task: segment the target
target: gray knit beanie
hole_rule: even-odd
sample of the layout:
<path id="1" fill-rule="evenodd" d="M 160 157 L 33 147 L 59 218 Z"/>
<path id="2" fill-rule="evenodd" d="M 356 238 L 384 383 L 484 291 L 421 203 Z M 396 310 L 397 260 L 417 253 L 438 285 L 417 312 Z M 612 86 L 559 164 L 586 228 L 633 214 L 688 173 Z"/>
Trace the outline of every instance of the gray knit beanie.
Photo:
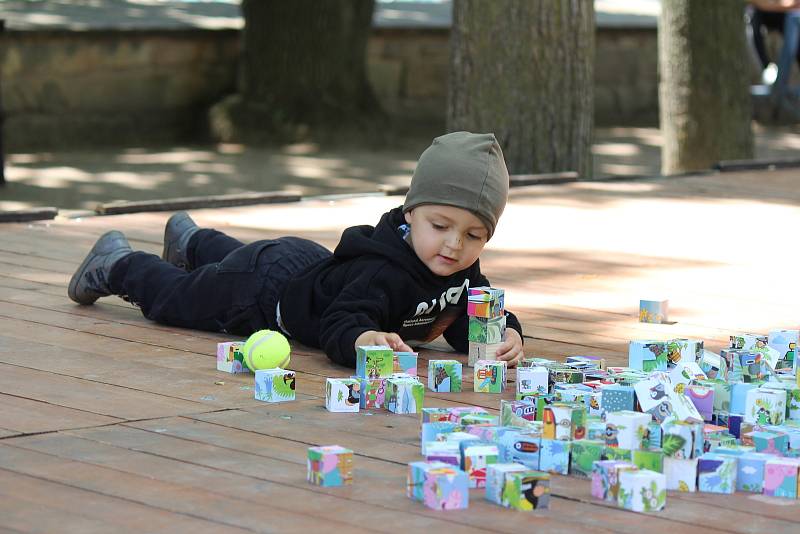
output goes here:
<path id="1" fill-rule="evenodd" d="M 498 220 L 504 209 L 508 197 L 509 176 L 500 146 L 493 133 L 475 134 L 461 131 L 437 137 L 419 158 L 403 208 L 404 213 L 419 205 L 430 204 L 439 204 L 457 207 L 471 211 L 487 226 L 489 238 L 493 235 Z"/>

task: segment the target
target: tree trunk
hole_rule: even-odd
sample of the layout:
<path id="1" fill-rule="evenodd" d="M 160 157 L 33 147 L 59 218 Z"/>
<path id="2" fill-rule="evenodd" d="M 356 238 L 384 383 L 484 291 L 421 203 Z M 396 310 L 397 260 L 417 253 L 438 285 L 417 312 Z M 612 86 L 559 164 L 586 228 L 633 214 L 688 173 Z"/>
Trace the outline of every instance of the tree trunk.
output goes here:
<path id="1" fill-rule="evenodd" d="M 451 40 L 451 64 L 447 119 L 448 131 L 464 130 L 495 133 L 503 149 L 509 171 L 518 174 L 576 171 L 582 176 L 592 176 L 591 144 L 593 131 L 593 74 L 595 34 L 593 0 L 553 0 L 539 1 L 517 0 L 454 0 Z"/>
<path id="2" fill-rule="evenodd" d="M 672 174 L 708 169 L 719 160 L 752 158 L 753 153 L 753 138 L 751 128 L 751 108 L 748 83 L 748 54 L 745 37 L 744 1 L 729 1 L 662 0 L 662 11 L 659 24 L 660 120 L 663 137 L 662 160 L 662 174 Z"/>
<path id="3" fill-rule="evenodd" d="M 217 119 L 216 132 L 219 136 L 286 140 L 305 137 L 318 129 L 338 131 L 358 124 L 363 119 L 381 111 L 367 79 L 366 66 L 366 50 L 375 0 L 302 0 L 282 1 L 242 0 L 242 8 L 245 24 L 237 94 L 212 111 L 212 122 Z"/>

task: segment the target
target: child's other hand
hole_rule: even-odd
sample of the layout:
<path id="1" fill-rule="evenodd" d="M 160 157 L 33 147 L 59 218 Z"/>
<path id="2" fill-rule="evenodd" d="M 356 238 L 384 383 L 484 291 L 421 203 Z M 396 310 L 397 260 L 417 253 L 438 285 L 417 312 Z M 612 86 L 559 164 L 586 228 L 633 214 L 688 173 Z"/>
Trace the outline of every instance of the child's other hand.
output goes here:
<path id="1" fill-rule="evenodd" d="M 375 331 L 367 331 L 363 333 L 356 339 L 355 346 L 376 345 L 387 345 L 393 349 L 393 351 L 410 352 L 413 350 L 395 333 Z"/>
<path id="2" fill-rule="evenodd" d="M 506 331 L 506 340 L 498 349 L 496 353 L 496 359 L 506 361 L 508 367 L 515 367 L 523 357 L 523 341 L 519 333 L 515 330 L 509 327 Z"/>

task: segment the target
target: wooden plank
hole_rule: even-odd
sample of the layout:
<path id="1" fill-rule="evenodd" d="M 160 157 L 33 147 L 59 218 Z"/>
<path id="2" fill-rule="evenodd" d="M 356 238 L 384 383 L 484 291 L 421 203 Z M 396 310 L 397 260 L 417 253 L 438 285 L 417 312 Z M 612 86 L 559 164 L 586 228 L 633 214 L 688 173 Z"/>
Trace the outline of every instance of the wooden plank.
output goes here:
<path id="1" fill-rule="evenodd" d="M 272 529 L 311 529 L 319 526 L 319 521 L 276 507 L 255 507 L 239 499 L 239 495 L 227 496 L 178 484 L 162 482 L 153 478 L 129 474 L 118 470 L 99 467 L 84 462 L 69 460 L 8 445 L 6 440 L 0 446 L 0 466 L 3 470 L 69 487 L 100 503 L 109 503 L 109 515 L 113 517 L 118 500 L 136 505 L 135 509 L 124 517 L 124 524 L 134 524 L 129 528 L 159 532 L 162 521 L 169 531 L 182 532 L 199 530 L 203 532 L 225 532 L 260 531 L 267 525 Z M 78 508 L 83 499 L 65 499 L 64 507 Z M 331 526 L 335 528 L 351 527 L 361 531 L 356 525 L 347 525 L 331 520 Z M 144 527 L 152 521 L 152 526 Z"/>
<path id="2" fill-rule="evenodd" d="M 182 514 L 169 512 L 157 506 L 144 506 L 123 497 L 113 497 L 73 486 L 68 480 L 66 484 L 53 482 L 49 478 L 20 473 L 13 469 L 0 468 L 0 528 L 11 528 L 26 532 L 95 532 L 99 533 L 118 532 L 192 532 L 205 533 L 225 532 L 232 533 L 248 531 L 220 523 L 206 521 L 193 517 L 193 513 Z M 9 447 L 0 446 L 0 458 L 5 459 L 5 452 Z M 43 457 L 32 453 L 23 453 L 29 457 Z M 21 459 L 22 455 L 18 454 L 14 456 Z"/>
<path id="3" fill-rule="evenodd" d="M 145 433 L 121 435 L 110 428 L 76 432 L 82 437 L 150 453 L 157 456 L 196 462 L 230 473 L 274 481 L 286 488 L 310 488 L 304 481 L 306 444 L 276 440 L 264 441 L 263 436 L 250 432 L 224 432 L 217 435 L 219 451 L 191 438 L 174 443 L 157 443 Z M 601 517 L 617 531 L 635 532 L 637 527 L 630 522 L 628 513 L 615 509 L 596 509 L 593 505 L 554 500 L 550 512 L 539 512 L 533 515 L 515 514 L 484 501 L 481 490 L 471 492 L 470 509 L 446 516 L 446 520 L 506 532 L 516 532 L 534 517 L 543 528 L 579 528 L 594 531 Z M 359 456 L 355 461 L 355 483 L 348 493 L 348 498 L 359 502 L 359 509 L 366 508 L 362 515 L 373 516 L 365 510 L 372 504 L 402 511 L 408 514 L 420 514 L 432 517 L 443 517 L 408 500 L 404 495 L 406 466 L 402 463 L 381 461 L 373 456 Z M 177 430 L 172 420 L 161 420 L 161 426 L 154 430 L 162 437 Z M 659 532 L 666 532 L 675 527 L 667 520 L 661 521 L 654 517 L 652 527 Z M 54 445 L 48 448 L 58 451 L 71 448 Z M 141 465 L 140 461 L 126 461 L 126 465 Z M 579 513 L 574 517 L 568 514 L 568 510 Z M 557 518 L 549 519 L 549 514 L 555 514 Z M 206 435 L 197 432 L 194 437 Z M 295 466 L 285 466 L 286 461 Z M 600 521 L 600 527 L 608 527 Z"/>
<path id="4" fill-rule="evenodd" d="M 130 420 L 171 415 L 198 413 L 211 410 L 210 406 L 201 402 L 191 402 L 121 387 L 98 383 L 0 363 L 0 392 L 7 394 L 83 411 L 92 414 L 101 415 Z"/>
<path id="5" fill-rule="evenodd" d="M 108 417 L 55 405 L 49 403 L 34 401 L 24 398 L 7 395 L 0 393 L 0 425 L 9 435 L 13 433 L 34 433 L 112 424 L 122 420 L 118 418 Z M 0 437 L 2 437 L 2 430 L 0 430 Z"/>
<path id="6" fill-rule="evenodd" d="M 159 200 L 127 201 L 119 201 L 99 204 L 96 208 L 97 214 L 108 215 L 140 212 L 145 211 L 151 212 L 158 211 L 176 211 L 201 208 L 215 208 L 286 202 L 295 202 L 300 201 L 302 197 L 300 193 L 295 191 L 276 191 L 261 193 L 243 193 L 208 196 L 184 197 Z"/>
<path id="7" fill-rule="evenodd" d="M 39 220 L 49 220 L 55 218 L 58 213 L 57 207 L 42 207 L 40 208 L 31 208 L 22 210 L 0 211 L 0 223 L 15 223 Z"/>

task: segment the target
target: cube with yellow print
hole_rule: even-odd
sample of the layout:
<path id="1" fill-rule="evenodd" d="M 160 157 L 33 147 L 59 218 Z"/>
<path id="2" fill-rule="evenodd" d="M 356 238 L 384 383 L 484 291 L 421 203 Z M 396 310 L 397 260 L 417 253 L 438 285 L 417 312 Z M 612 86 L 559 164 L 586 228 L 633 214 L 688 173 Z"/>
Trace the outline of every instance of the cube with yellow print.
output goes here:
<path id="1" fill-rule="evenodd" d="M 507 365 L 505 361 L 489 360 L 480 360 L 475 363 L 474 372 L 474 392 L 489 393 L 501 393 L 505 390 L 506 380 L 506 367 Z"/>

